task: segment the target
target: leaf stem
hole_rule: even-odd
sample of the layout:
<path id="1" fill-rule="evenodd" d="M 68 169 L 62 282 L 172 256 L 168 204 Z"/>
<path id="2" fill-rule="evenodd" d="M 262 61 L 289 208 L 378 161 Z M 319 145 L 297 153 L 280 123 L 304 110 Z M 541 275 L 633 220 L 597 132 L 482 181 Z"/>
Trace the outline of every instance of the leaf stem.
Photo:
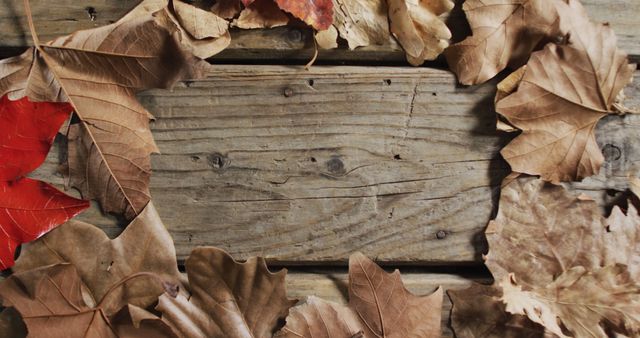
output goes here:
<path id="1" fill-rule="evenodd" d="M 41 48 L 33 20 L 29 0 L 24 0 L 23 3 L 24 3 L 25 13 L 27 17 L 29 27 L 32 38 L 34 42 L 35 47 L 41 52 Z"/>

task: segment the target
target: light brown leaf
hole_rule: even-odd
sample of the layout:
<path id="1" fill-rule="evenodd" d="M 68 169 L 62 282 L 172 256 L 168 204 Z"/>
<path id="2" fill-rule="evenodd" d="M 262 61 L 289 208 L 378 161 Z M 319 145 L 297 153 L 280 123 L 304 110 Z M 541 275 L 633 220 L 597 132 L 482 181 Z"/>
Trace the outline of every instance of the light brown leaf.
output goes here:
<path id="1" fill-rule="evenodd" d="M 556 336 L 545 331 L 544 327 L 529 320 L 527 316 L 508 314 L 501 298 L 502 292 L 498 287 L 474 284 L 468 288 L 463 290 L 449 290 L 448 293 L 453 304 L 451 315 L 451 324 L 457 338 L 532 338 L 554 337 Z"/>
<path id="2" fill-rule="evenodd" d="M 492 78 L 507 66 L 518 67 L 526 62 L 531 52 L 556 36 L 560 36 L 558 21 L 558 15 L 556 7 L 560 0 L 466 0 L 462 6 L 474 34 L 461 42 L 451 46 L 444 52 L 450 68 L 457 75 L 460 82 L 468 85 L 482 83 Z"/>
<path id="3" fill-rule="evenodd" d="M 405 50 L 408 62 L 415 66 L 419 66 L 426 60 L 435 60 L 449 44 L 451 33 L 444 22 L 439 16 L 450 11 L 454 6 L 453 2 L 449 0 L 388 0 L 390 24 L 390 30 Z"/>
<path id="4" fill-rule="evenodd" d="M 190 300 L 181 295 L 174 297 L 162 295 L 156 308 L 162 313 L 162 318 L 180 337 L 261 338 L 271 337 L 279 321 L 285 317 L 289 309 L 297 301 L 287 299 L 284 280 L 286 273 L 285 269 L 275 274 L 269 271 L 263 258 L 253 258 L 244 263 L 239 263 L 222 250 L 211 247 L 202 247 L 194 249 L 185 264 L 192 294 Z"/>
<path id="5" fill-rule="evenodd" d="M 354 49 L 358 47 L 372 45 L 394 42 L 389 31 L 388 12 L 387 4 L 385 0 L 335 0 L 334 9 L 334 25 L 337 29 L 341 37 L 346 40 L 350 49 Z"/>
<path id="6" fill-rule="evenodd" d="M 158 151 L 148 126 L 150 115 L 135 98 L 136 92 L 151 88 L 169 88 L 178 80 L 201 77 L 210 65 L 183 50 L 183 42 L 179 39 L 182 29 L 170 16 L 165 1 L 149 0 L 142 3 L 119 21 L 107 26 L 77 32 L 40 45 L 38 52 L 31 49 L 19 57 L 0 63 L 0 79 L 4 79 L 1 90 L 14 96 L 27 95 L 33 100 L 60 101 L 68 100 L 74 107 L 80 123 L 71 127 L 69 149 L 69 183 L 79 189 L 85 198 L 97 198 L 105 211 L 125 214 L 130 220 L 140 213 L 149 200 L 150 153 Z"/>
<path id="7" fill-rule="evenodd" d="M 405 289 L 398 270 L 391 274 L 387 273 L 373 262 L 360 253 L 356 253 L 349 258 L 349 302 L 347 306 L 321 300 L 315 297 L 310 297 L 305 304 L 292 308 L 285 327 L 275 336 L 280 337 L 303 337 L 307 338 L 326 337 L 353 337 L 372 338 L 377 337 L 400 338 L 417 338 L 440 337 L 441 331 L 440 325 L 442 302 L 442 289 L 438 288 L 432 295 L 420 297 L 415 296 Z"/>
<path id="8" fill-rule="evenodd" d="M 234 21 L 234 25 L 243 29 L 248 29 L 271 28 L 287 25 L 289 22 L 289 18 L 286 13 L 283 12 L 273 0 L 255 0 L 243 10 L 237 20 Z"/>
<path id="9" fill-rule="evenodd" d="M 226 48 L 230 43 L 231 39 L 228 31 L 229 23 L 224 19 L 211 12 L 203 10 L 191 5 L 176 0 L 172 2 L 174 11 L 172 12 L 167 12 L 169 18 L 179 23 L 181 35 L 181 40 L 183 47 L 199 58 L 205 59 L 217 54 Z M 175 12 L 175 18 L 172 17 Z"/>
<path id="10" fill-rule="evenodd" d="M 75 266 L 83 282 L 94 296 L 101 300 L 113 285 L 130 275 L 142 272 L 152 273 L 167 282 L 181 286 L 181 275 L 178 270 L 175 251 L 171 237 L 165 228 L 152 203 L 149 203 L 140 215 L 132 221 L 119 237 L 111 241 L 101 229 L 92 225 L 78 221 L 67 222 L 38 240 L 24 246 L 13 270 L 18 273 L 53 264 L 70 263 Z M 111 293 L 108 303 L 103 304 L 103 308 L 113 312 L 128 304 L 145 308 L 153 304 L 164 291 L 163 287 L 142 278 L 129 282 Z"/>
<path id="11" fill-rule="evenodd" d="M 609 26 L 590 22 L 581 5 L 576 0 L 570 0 L 568 6 L 560 6 L 563 29 L 570 32 L 567 45 L 548 44 L 543 51 L 532 54 L 521 82 L 516 92 L 497 102 L 496 110 L 522 132 L 500 152 L 515 172 L 539 175 L 544 179 L 553 182 L 579 180 L 597 173 L 604 159 L 596 142 L 594 132 L 597 122 L 607 114 L 615 113 L 613 105 L 619 92 L 631 81 L 636 65 L 629 65 L 626 54 L 616 48 L 616 38 Z"/>
<path id="12" fill-rule="evenodd" d="M 90 307 L 83 302 L 83 285 L 73 265 L 67 264 L 60 264 L 36 269 L 14 274 L 0 284 L 0 296 L 3 306 L 10 306 L 15 308 L 21 315 L 29 333 L 29 337 L 49 337 L 53 338 L 82 337 L 94 338 L 123 337 L 140 337 L 140 334 L 129 336 L 120 336 L 116 334 L 118 323 L 110 319 L 114 314 L 102 307 L 102 301 L 95 307 Z M 166 330 L 154 332 L 162 334 L 156 337 L 172 337 L 172 333 Z M 110 298 L 110 293 L 105 296 Z M 149 332 L 144 330 L 139 332 Z"/>
<path id="13" fill-rule="evenodd" d="M 601 337 L 600 332 L 611 331 L 629 335 L 638 334 L 640 310 L 629 309 L 640 309 L 640 282 L 633 279 L 629 271 L 638 272 L 637 248 L 632 247 L 621 249 L 619 245 L 634 240 L 640 225 L 640 218 L 635 208 L 630 208 L 625 216 L 619 209 L 614 209 L 614 213 L 608 220 L 598 213 L 598 207 L 594 201 L 571 195 L 564 188 L 546 183 L 539 179 L 527 178 L 512 181 L 501 191 L 500 206 L 496 219 L 489 224 L 486 233 L 490 249 L 485 262 L 502 290 L 507 311 L 528 316 L 559 336 L 570 333 L 577 337 Z M 563 332 L 558 321 L 570 331 Z M 585 336 L 585 330 L 589 330 L 594 334 Z"/>

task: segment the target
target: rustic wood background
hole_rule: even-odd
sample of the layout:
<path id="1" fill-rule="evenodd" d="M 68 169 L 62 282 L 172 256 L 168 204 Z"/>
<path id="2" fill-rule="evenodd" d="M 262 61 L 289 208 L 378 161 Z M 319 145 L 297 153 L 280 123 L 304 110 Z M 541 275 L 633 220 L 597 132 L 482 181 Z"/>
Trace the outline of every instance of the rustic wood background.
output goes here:
<path id="1" fill-rule="evenodd" d="M 398 45 L 371 46 L 351 51 L 344 48 L 321 52 L 316 66 L 307 71 L 301 66 L 314 54 L 310 31 L 287 27 L 269 30 L 232 31 L 232 46 L 210 61 L 219 64 L 207 79 L 180 83 L 173 91 L 153 90 L 138 95 L 143 105 L 158 118 L 151 127 L 162 154 L 154 155 L 151 189 L 154 202 L 175 241 L 179 261 L 183 261 L 195 245 L 216 245 L 241 259 L 256 255 L 266 256 L 273 265 L 290 269 L 288 287 L 292 297 L 313 294 L 332 300 L 346 301 L 346 260 L 351 252 L 361 251 L 387 267 L 400 267 L 408 289 L 424 295 L 441 285 L 445 288 L 463 288 L 472 281 L 490 281 L 490 276 L 482 266 L 481 255 L 487 250 L 482 231 L 496 210 L 499 182 L 510 172 L 498 151 L 513 135 L 496 132 L 493 99 L 497 80 L 475 87 L 460 87 L 441 59 L 419 69 L 408 66 Z M 640 168 L 637 138 L 640 132 L 640 115 L 606 117 L 597 127 L 597 138 L 607 160 L 599 176 L 567 186 L 595 197 L 604 208 L 627 187 L 627 172 Z M 41 40 L 113 22 L 138 3 L 134 0 L 49 1 L 31 0 L 34 18 Z M 640 58 L 640 0 L 582 1 L 594 20 L 609 22 L 617 33 L 619 45 L 637 62 Z M 15 55 L 31 44 L 21 0 L 1 0 L 0 5 L 0 57 Z M 64 155 L 64 138 L 60 137 L 46 162 L 33 176 L 59 185 L 63 182 L 56 169 Z M 121 230 L 122 222 L 114 217 L 102 215 L 96 205 L 79 218 L 98 225 L 114 238 Z M 457 40 L 469 31 L 459 4 L 447 20 Z M 628 106 L 640 109 L 640 87 L 637 82 L 626 88 Z M 447 324 L 450 304 L 446 298 L 443 320 Z M 453 335 L 445 324 L 445 336 Z"/>

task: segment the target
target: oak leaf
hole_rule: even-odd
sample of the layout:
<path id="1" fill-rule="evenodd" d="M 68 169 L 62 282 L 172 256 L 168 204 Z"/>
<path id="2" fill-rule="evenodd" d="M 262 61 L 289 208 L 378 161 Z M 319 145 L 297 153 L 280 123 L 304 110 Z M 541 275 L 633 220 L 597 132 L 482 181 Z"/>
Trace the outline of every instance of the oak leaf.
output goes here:
<path id="1" fill-rule="evenodd" d="M 347 306 L 325 301 L 315 297 L 308 298 L 306 303 L 293 308 L 287 318 L 285 326 L 275 337 L 327 337 L 360 337 L 364 338 L 385 337 L 393 338 L 418 337 L 440 337 L 441 331 L 440 326 L 442 302 L 442 289 L 438 288 L 432 295 L 420 297 L 415 296 L 405 289 L 398 270 L 391 274 L 387 273 L 359 252 L 349 258 L 349 302 Z"/>
<path id="2" fill-rule="evenodd" d="M 169 10 L 159 1 L 145 1 L 116 23 L 99 28 L 81 31 L 41 44 L 36 39 L 36 49 L 30 49 L 20 56 L 0 62 L 0 93 L 19 97 L 26 96 L 37 101 L 70 101 L 81 123 L 71 126 L 69 133 L 69 183 L 79 189 L 85 198 L 97 198 L 106 212 L 124 213 L 129 220 L 142 211 L 149 200 L 150 153 L 158 151 L 148 126 L 151 115 L 134 97 L 137 92 L 151 88 L 169 88 L 178 80 L 202 77 L 210 65 L 183 50 L 183 43 L 189 43 L 180 39 L 183 29 L 169 16 Z"/>
<path id="3" fill-rule="evenodd" d="M 557 5 L 561 0 L 466 0 L 462 6 L 473 33 L 470 37 L 449 47 L 444 53 L 451 70 L 457 75 L 460 82 L 467 85 L 482 83 L 492 78 L 507 66 L 518 67 L 525 63 L 532 51 L 561 34 L 559 30 Z"/>
<path id="4" fill-rule="evenodd" d="M 245 263 L 239 263 L 222 250 L 212 247 L 201 247 L 193 250 L 185 264 L 192 294 L 188 300 L 183 294 L 175 297 L 166 294 L 162 295 L 156 308 L 162 313 L 162 319 L 181 337 L 262 338 L 271 337 L 280 320 L 284 319 L 289 309 L 297 301 L 287 299 L 284 280 L 286 273 L 285 269 L 275 274 L 269 271 L 263 258 L 251 258 Z"/>
<path id="5" fill-rule="evenodd" d="M 159 321 L 153 321 L 152 327 L 148 328 L 145 320 L 138 323 L 140 330 L 119 331 L 118 313 L 104 308 L 103 301 L 111 296 L 110 292 L 94 306 L 90 306 L 85 303 L 83 295 L 85 288 L 73 265 L 67 264 L 60 264 L 36 269 L 14 274 L 0 284 L 0 296 L 3 306 L 11 306 L 19 312 L 25 324 L 30 337 L 50 337 L 54 338 L 79 337 L 94 337 L 109 338 L 140 337 L 142 332 L 155 332 L 154 337 L 174 337 L 168 327 L 158 327 Z M 128 281 L 124 280 L 113 286 L 115 290 Z M 130 322 L 124 321 L 125 325 L 131 326 Z M 148 276 L 137 276 L 142 279 Z"/>
<path id="6" fill-rule="evenodd" d="M 391 31 L 400 44 L 406 52 L 407 59 L 412 65 L 417 66 L 421 65 L 425 60 L 435 60 L 449 44 L 451 33 L 444 22 L 439 16 L 449 12 L 454 7 L 454 3 L 449 0 L 440 0 L 436 1 L 424 0 L 388 0 L 390 27 Z"/>
<path id="7" fill-rule="evenodd" d="M 112 240 L 100 229 L 92 225 L 78 221 L 67 222 L 38 240 L 25 246 L 12 271 L 19 273 L 54 264 L 70 263 L 75 266 L 78 274 L 93 295 L 99 299 L 103 298 L 115 284 L 129 276 L 140 273 L 151 273 L 164 281 L 185 288 L 176 261 L 176 254 L 172 239 L 159 217 L 153 203 L 149 203 L 142 212 L 127 227 L 118 237 Z M 141 278 L 128 282 L 112 292 L 108 302 L 103 302 L 103 308 L 113 312 L 125 305 L 120 301 L 126 299 L 128 305 L 146 308 L 153 304 L 165 289 L 156 283 L 149 283 L 148 279 Z"/>
<path id="8" fill-rule="evenodd" d="M 561 10 L 561 25 L 570 33 L 566 44 L 549 44 L 541 51 L 533 53 L 520 83 L 516 91 L 497 102 L 496 109 L 508 122 L 523 131 L 500 152 L 515 172 L 541 176 L 545 180 L 554 182 L 579 180 L 597 173 L 604 159 L 596 142 L 594 131 L 597 123 L 604 116 L 615 113 L 614 104 L 619 93 L 632 79 L 635 66 L 628 64 L 627 55 L 616 47 L 616 37 L 609 26 L 590 22 L 582 6 L 576 0 L 570 0 L 567 6 L 558 6 Z"/>
<path id="9" fill-rule="evenodd" d="M 457 338 L 474 338 L 478 337 L 489 338 L 531 338 L 556 337 L 545 331 L 544 327 L 529 320 L 526 316 L 507 313 L 505 305 L 501 299 L 502 291 L 498 287 L 478 284 L 474 284 L 465 290 L 449 290 L 448 294 L 453 304 L 451 315 L 451 324 Z"/>
<path id="10" fill-rule="evenodd" d="M 634 239 L 640 227 L 640 218 L 635 208 L 630 207 L 625 216 L 617 206 L 608 220 L 599 214 L 595 201 L 570 195 L 563 187 L 550 185 L 539 179 L 528 178 L 511 181 L 501 192 L 500 207 L 496 219 L 489 224 L 486 233 L 490 249 L 485 258 L 485 263 L 493 275 L 503 293 L 502 297 L 508 312 L 525 315 L 557 335 L 565 337 L 567 332 L 581 338 L 588 331 L 594 336 L 605 336 L 604 332 L 616 332 L 628 335 L 638 334 L 640 325 L 640 283 L 628 271 L 638 272 L 637 248 L 633 247 L 618 253 L 622 249 L 617 245 Z M 564 332 L 560 324 L 569 331 Z"/>

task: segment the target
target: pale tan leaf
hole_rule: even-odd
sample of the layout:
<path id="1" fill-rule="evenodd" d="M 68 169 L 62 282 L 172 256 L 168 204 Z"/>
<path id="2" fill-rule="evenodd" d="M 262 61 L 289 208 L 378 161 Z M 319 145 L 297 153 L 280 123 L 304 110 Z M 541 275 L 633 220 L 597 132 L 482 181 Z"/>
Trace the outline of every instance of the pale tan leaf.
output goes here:
<path id="1" fill-rule="evenodd" d="M 561 36 L 558 23 L 558 15 L 556 7 L 562 0 L 468 0 L 463 3 L 463 8 L 474 35 L 451 46 L 444 52 L 451 70 L 456 73 L 460 82 L 467 85 L 482 83 L 492 78 L 507 66 L 518 67 L 526 62 L 531 52 L 544 43 L 551 40 L 557 36 Z"/>
<path id="2" fill-rule="evenodd" d="M 324 301 L 311 296 L 305 304 L 293 308 L 287 319 L 287 325 L 275 336 L 288 338 L 301 337 L 308 338 L 329 337 L 350 337 L 373 338 L 377 337 L 400 338 L 420 338 L 440 337 L 441 330 L 440 323 L 443 293 L 440 287 L 431 295 L 419 297 L 412 294 L 404 287 L 398 271 L 388 274 L 373 262 L 360 253 L 356 253 L 349 258 L 349 305 L 342 305 Z"/>
<path id="3" fill-rule="evenodd" d="M 496 102 L 496 110 L 522 132 L 500 152 L 515 172 L 539 175 L 546 180 L 554 182 L 579 180 L 597 173 L 604 159 L 596 142 L 594 132 L 597 122 L 607 114 L 615 113 L 613 105 L 618 94 L 632 79 L 635 66 L 628 64 L 627 55 L 616 48 L 616 37 L 609 26 L 590 22 L 581 5 L 576 0 L 570 0 L 568 6 L 559 6 L 563 29 L 570 32 L 567 44 L 548 44 L 542 51 L 532 54 L 521 82 L 516 92 Z"/>
<path id="4" fill-rule="evenodd" d="M 449 44 L 451 33 L 444 22 L 439 16 L 450 11 L 454 6 L 453 2 L 449 0 L 388 0 L 390 25 L 391 31 L 405 51 L 407 55 L 407 59 L 412 65 L 416 66 L 420 65 L 426 60 L 435 60 Z"/>
<path id="5" fill-rule="evenodd" d="M 15 272 L 23 272 L 49 265 L 61 263 L 70 263 L 75 266 L 81 279 L 93 296 L 97 297 L 96 301 L 102 298 L 113 285 L 130 275 L 142 272 L 149 272 L 170 283 L 181 285 L 181 275 L 178 270 L 175 251 L 171 237 L 165 228 L 152 203 L 149 203 L 140 215 L 130 223 L 120 236 L 112 240 L 100 229 L 92 225 L 78 221 L 67 222 L 41 238 L 24 246 L 13 270 Z M 103 308 L 113 312 L 128 304 L 146 308 L 156 301 L 159 295 L 164 292 L 164 288 L 143 278 L 128 283 L 112 293 L 108 303 L 103 304 Z"/>
<path id="6" fill-rule="evenodd" d="M 279 321 L 285 317 L 289 309 L 297 301 L 287 299 L 284 280 L 286 273 L 285 269 L 275 274 L 269 271 L 263 258 L 253 258 L 244 263 L 238 263 L 222 250 L 211 247 L 202 247 L 194 249 L 185 264 L 192 294 L 190 300 L 181 295 L 173 297 L 166 294 L 161 296 L 156 309 L 160 311 L 163 319 L 180 337 L 261 338 L 271 337 Z"/>
<path id="7" fill-rule="evenodd" d="M 388 8 L 385 0 L 335 0 L 334 7 L 334 25 L 337 29 L 341 37 L 346 40 L 350 49 L 354 49 L 358 47 L 364 46 L 385 44 L 393 41 L 389 29 L 388 14 Z"/>
<path id="8" fill-rule="evenodd" d="M 333 49 L 338 47 L 338 41 L 337 43 L 338 36 L 338 32 L 335 26 L 330 26 L 327 30 L 318 31 L 315 35 L 315 39 L 319 48 L 324 49 Z"/>
<path id="9" fill-rule="evenodd" d="M 182 45 L 194 55 L 203 59 L 209 58 L 223 50 L 230 44 L 231 39 L 228 31 L 229 25 L 227 21 L 213 13 L 179 1 L 172 1 L 175 15 L 175 20 L 179 23 Z M 174 20 L 172 13 L 168 11 L 168 18 Z"/>
<path id="10" fill-rule="evenodd" d="M 451 324 L 457 338 L 550 338 L 556 336 L 545 331 L 544 327 L 529 320 L 526 316 L 507 313 L 504 303 L 501 299 L 502 293 L 498 287 L 475 284 L 464 290 L 449 290 L 448 293 L 453 304 L 451 315 Z"/>
<path id="11" fill-rule="evenodd" d="M 234 25 L 243 29 L 248 29 L 271 28 L 287 25 L 289 22 L 289 18 L 285 12 L 283 12 L 273 0 L 254 0 L 249 6 L 242 10 L 238 19 L 234 21 Z"/>

